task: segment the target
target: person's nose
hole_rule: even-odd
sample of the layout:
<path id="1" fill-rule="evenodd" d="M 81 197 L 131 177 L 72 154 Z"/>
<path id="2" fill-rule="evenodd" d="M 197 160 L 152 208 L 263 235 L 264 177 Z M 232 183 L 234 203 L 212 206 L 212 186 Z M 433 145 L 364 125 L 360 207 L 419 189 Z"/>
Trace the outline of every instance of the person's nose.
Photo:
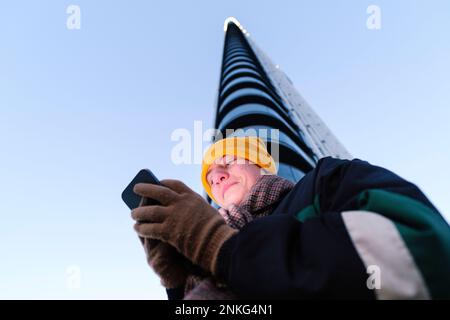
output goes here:
<path id="1" fill-rule="evenodd" d="M 223 182 L 224 181 L 228 178 L 228 176 L 227 172 L 221 170 L 214 174 L 213 179 L 213 183 L 214 185 L 218 185 L 218 184 Z"/>

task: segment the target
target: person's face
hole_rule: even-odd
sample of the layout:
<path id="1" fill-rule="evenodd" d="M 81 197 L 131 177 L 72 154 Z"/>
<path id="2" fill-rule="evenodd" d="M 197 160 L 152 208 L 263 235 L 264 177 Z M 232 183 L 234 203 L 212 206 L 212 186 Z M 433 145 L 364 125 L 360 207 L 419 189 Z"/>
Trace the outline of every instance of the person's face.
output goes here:
<path id="1" fill-rule="evenodd" d="M 217 159 L 209 168 L 206 178 L 211 188 L 212 194 L 220 206 L 226 208 L 231 204 L 239 205 L 244 199 L 261 174 L 261 168 L 247 160 L 228 155 Z"/>

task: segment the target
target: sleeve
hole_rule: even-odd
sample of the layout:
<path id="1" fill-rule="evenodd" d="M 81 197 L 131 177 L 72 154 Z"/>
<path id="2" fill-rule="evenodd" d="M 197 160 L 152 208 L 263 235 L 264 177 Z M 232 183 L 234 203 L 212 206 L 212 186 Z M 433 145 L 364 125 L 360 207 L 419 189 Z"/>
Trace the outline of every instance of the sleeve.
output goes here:
<path id="1" fill-rule="evenodd" d="M 350 161 L 323 157 L 318 163 L 317 167 L 306 175 L 283 200 L 273 215 L 252 221 L 238 233 L 224 243 L 218 257 L 218 273 L 237 295 L 244 298 L 280 299 L 313 298 L 352 298 L 371 299 L 382 293 L 367 288 L 370 272 L 365 266 L 378 265 L 382 267 L 385 278 L 383 289 L 389 295 L 394 287 L 397 293 L 396 297 L 406 297 L 399 287 L 397 281 L 385 282 L 390 279 L 404 279 L 399 275 L 407 269 L 401 267 L 414 260 L 415 279 L 405 281 L 405 288 L 417 282 L 417 293 L 430 289 L 431 296 L 440 297 L 448 296 L 445 272 L 450 264 L 450 236 L 448 225 L 424 194 L 414 185 L 390 171 L 357 159 Z M 441 263 L 437 265 L 432 262 L 439 258 Z M 400 246 L 406 250 L 397 250 Z"/>

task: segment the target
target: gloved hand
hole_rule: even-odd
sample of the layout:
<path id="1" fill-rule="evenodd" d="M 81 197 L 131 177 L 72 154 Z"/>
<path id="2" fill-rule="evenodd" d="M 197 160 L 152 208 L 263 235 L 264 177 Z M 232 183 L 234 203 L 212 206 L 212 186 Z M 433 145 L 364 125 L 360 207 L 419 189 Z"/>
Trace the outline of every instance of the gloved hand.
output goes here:
<path id="1" fill-rule="evenodd" d="M 192 262 L 215 275 L 217 274 L 217 259 L 219 251 L 224 242 L 238 231 L 228 226 L 216 209 L 206 202 L 203 198 L 188 187 L 183 182 L 176 180 L 161 180 L 162 186 L 151 184 L 136 184 L 133 191 L 142 196 L 157 200 L 162 204 L 137 208 L 132 211 L 132 219 L 146 222 L 135 224 L 135 230 L 141 237 L 159 239 L 172 245 Z"/>
<path id="2" fill-rule="evenodd" d="M 185 262 L 186 258 L 176 251 L 176 249 L 167 243 L 161 242 L 160 240 L 148 238 L 139 237 L 144 247 L 148 263 L 159 277 L 163 286 L 168 289 L 178 288 L 179 287 L 184 286 L 188 275 L 188 270 L 186 269 Z"/>
<path id="3" fill-rule="evenodd" d="M 147 261 L 148 263 L 159 277 L 163 286 L 168 289 L 176 288 L 184 286 L 189 272 L 186 267 L 188 261 L 184 256 L 177 252 L 175 248 L 168 244 L 156 239 L 146 238 L 139 236 L 139 238 L 145 250 Z M 148 198 L 142 197 L 139 207 L 145 206 Z"/>

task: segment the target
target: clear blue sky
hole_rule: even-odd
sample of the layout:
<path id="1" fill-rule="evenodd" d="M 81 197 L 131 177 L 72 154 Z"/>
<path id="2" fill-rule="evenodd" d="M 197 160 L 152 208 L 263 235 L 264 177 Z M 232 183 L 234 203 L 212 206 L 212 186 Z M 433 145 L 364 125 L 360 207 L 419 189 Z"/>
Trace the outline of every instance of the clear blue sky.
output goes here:
<path id="1" fill-rule="evenodd" d="M 174 145 L 169 136 L 178 127 L 192 131 L 195 120 L 203 121 L 205 127 L 212 125 L 223 43 L 223 20 L 229 16 L 237 17 L 260 47 L 288 74 L 300 92 L 354 156 L 388 168 L 420 186 L 449 221 L 450 144 L 450 80 L 449 1 L 374 0 L 370 1 L 116 1 L 16 1 L 2 1 L 0 8 L 0 214 L 0 298 L 48 298 L 71 299 L 124 298 L 165 299 L 165 292 L 146 263 L 143 250 L 133 230 L 129 213 L 119 194 L 139 168 L 149 167 L 159 178 L 178 178 L 200 193 L 200 165 L 173 165 L 169 154 Z M 72 3 L 81 7 L 81 30 L 68 30 L 66 7 Z M 366 9 L 372 3 L 381 8 L 381 30 L 368 30 Z M 71 265 L 81 274 L 79 287 L 68 286 Z"/>

